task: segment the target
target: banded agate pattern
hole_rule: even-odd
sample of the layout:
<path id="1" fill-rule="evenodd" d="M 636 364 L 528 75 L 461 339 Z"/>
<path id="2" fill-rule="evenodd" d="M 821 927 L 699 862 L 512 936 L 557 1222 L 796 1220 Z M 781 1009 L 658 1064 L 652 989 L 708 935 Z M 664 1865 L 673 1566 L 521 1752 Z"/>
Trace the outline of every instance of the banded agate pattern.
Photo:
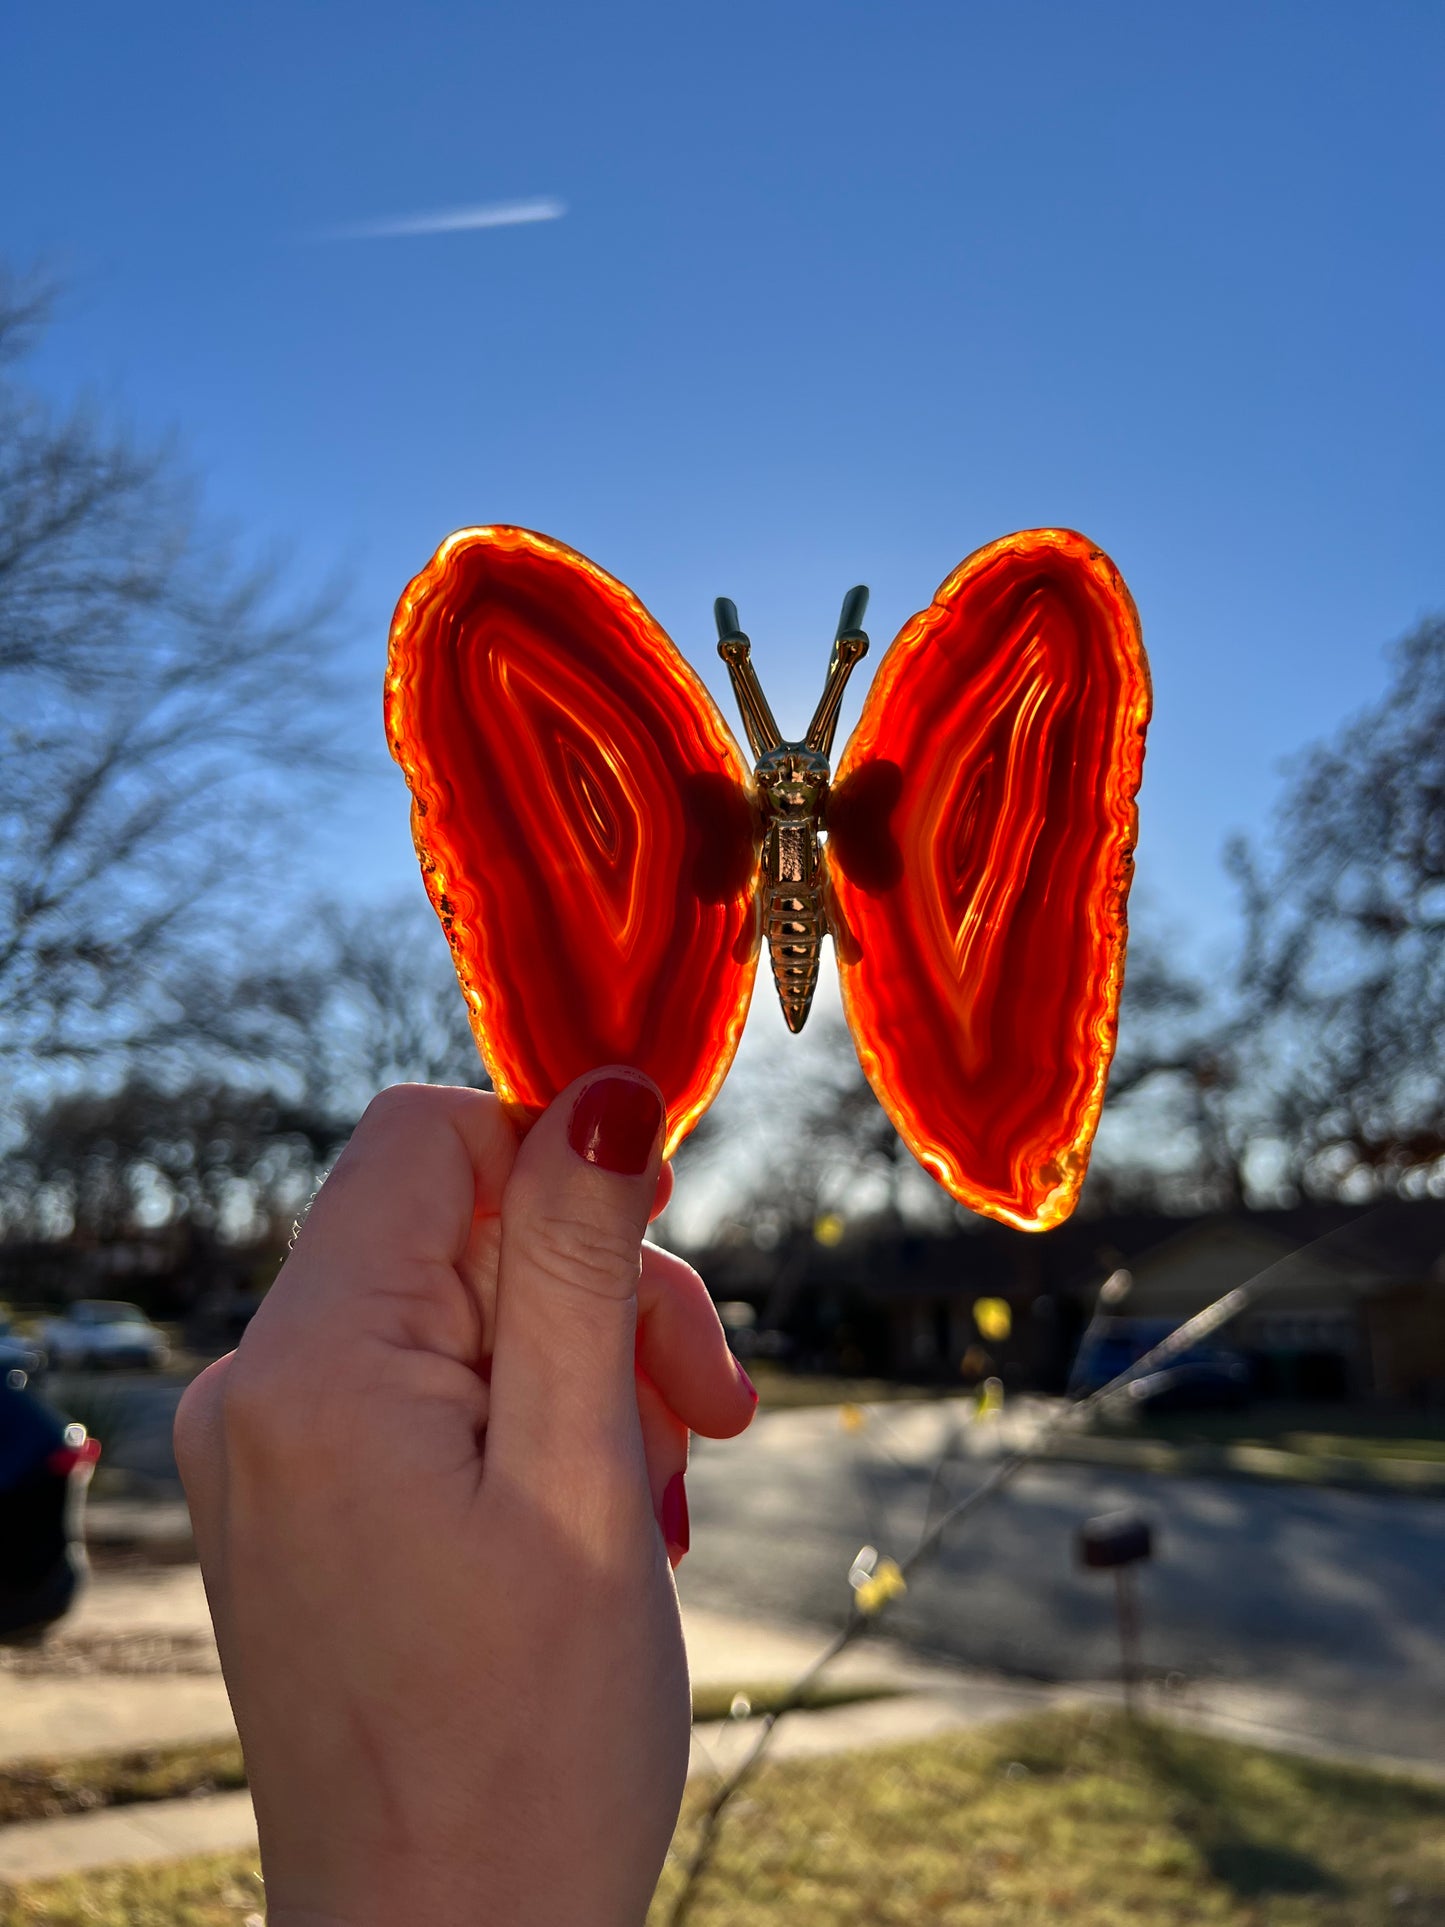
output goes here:
<path id="1" fill-rule="evenodd" d="M 1150 684 L 1133 601 L 1111 561 L 1082 535 L 1041 529 L 1004 538 L 969 557 L 905 626 L 882 662 L 835 777 L 827 818 L 831 912 L 847 1017 L 866 1076 L 912 1153 L 961 1202 L 1024 1229 L 1046 1229 L 1070 1214 L 1081 1186 L 1115 1041 Z"/>
<path id="2" fill-rule="evenodd" d="M 610 1062 L 636 1066 L 656 1080 L 667 1102 L 669 1155 L 711 1102 L 733 1059 L 749 1002 L 758 951 L 758 832 L 750 771 L 706 689 L 650 614 L 622 584 L 564 545 L 519 528 L 468 528 L 451 537 L 403 594 L 392 626 L 385 703 L 387 739 L 411 789 L 413 834 L 429 895 L 449 939 L 474 1034 L 500 1097 L 524 1125 L 576 1076 Z"/>

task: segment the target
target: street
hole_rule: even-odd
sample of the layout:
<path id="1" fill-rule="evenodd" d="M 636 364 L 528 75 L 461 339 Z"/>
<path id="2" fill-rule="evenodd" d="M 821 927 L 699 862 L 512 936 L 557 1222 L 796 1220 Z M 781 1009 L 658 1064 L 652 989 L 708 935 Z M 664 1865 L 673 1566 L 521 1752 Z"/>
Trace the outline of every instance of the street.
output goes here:
<path id="1" fill-rule="evenodd" d="M 1083 1681 L 1116 1674 L 1118 1654 L 1112 1577 L 1074 1568 L 1074 1536 L 1083 1519 L 1121 1507 L 1138 1508 L 1156 1526 L 1156 1555 L 1139 1579 L 1145 1669 L 1185 1696 L 1199 1694 L 1247 1719 L 1387 1755 L 1445 1762 L 1445 1503 L 1292 1485 L 1185 1479 L 1042 1462 L 946 1537 L 941 1554 L 885 1615 L 887 1632 L 919 1649 L 1031 1679 Z M 847 1568 L 864 1542 L 901 1559 L 916 1541 L 948 1422 L 942 1405 L 873 1407 L 862 1430 L 845 1431 L 836 1409 L 762 1415 L 739 1441 L 695 1443 L 689 1483 L 693 1548 L 679 1575 L 684 1601 L 837 1626 L 848 1599 Z M 976 1457 L 955 1467 L 946 1490 L 956 1500 L 980 1480 L 989 1461 Z M 970 1426 L 965 1443 L 978 1448 L 980 1428 Z"/>
<path id="2" fill-rule="evenodd" d="M 1138 1575 L 1144 1670 L 1185 1703 L 1214 1709 L 1259 1727 L 1389 1756 L 1445 1763 L 1445 1502 L 1261 1481 L 1177 1478 L 1042 1461 L 945 1536 L 940 1553 L 885 1614 L 886 1632 L 917 1650 L 1017 1678 L 1078 1683 L 1116 1677 L 1119 1656 L 1111 1575 L 1076 1568 L 1074 1538 L 1085 1518 L 1122 1507 L 1141 1510 L 1155 1526 L 1156 1557 Z M 999 1424 L 959 1424 L 962 1402 L 871 1406 L 860 1429 L 847 1430 L 836 1407 L 762 1414 L 738 1441 L 695 1441 L 688 1482 L 693 1547 L 678 1576 L 685 1604 L 772 1619 L 836 1627 L 848 1603 L 847 1569 L 864 1543 L 902 1559 L 917 1540 L 944 1441 L 955 1431 L 961 1447 L 934 1501 L 957 1501 L 982 1479 L 1001 1444 L 1028 1439 L 1044 1412 L 1023 1405 Z M 87 1386 L 125 1414 L 107 1464 L 140 1475 L 142 1490 L 175 1489 L 168 1431 L 181 1387 L 161 1379 L 120 1378 Z"/>

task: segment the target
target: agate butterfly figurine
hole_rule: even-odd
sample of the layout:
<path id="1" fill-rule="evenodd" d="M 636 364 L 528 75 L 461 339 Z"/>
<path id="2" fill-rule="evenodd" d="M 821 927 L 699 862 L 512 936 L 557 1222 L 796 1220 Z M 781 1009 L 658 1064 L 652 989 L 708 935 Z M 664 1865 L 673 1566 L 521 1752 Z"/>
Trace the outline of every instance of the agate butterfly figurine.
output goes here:
<path id="1" fill-rule="evenodd" d="M 387 739 L 411 789 L 413 832 L 428 892 L 449 939 L 475 1036 L 500 1098 L 524 1125 L 575 1077 L 606 1062 L 636 1065 L 667 1098 L 670 1155 L 716 1096 L 738 1046 L 763 942 L 789 1028 L 802 1028 L 814 993 L 825 933 L 833 938 L 847 1017 L 864 1074 L 911 1152 L 961 1203 L 1023 1229 L 1047 1229 L 1071 1212 L 1083 1179 L 1114 1044 L 1150 687 L 1134 603 L 1112 562 L 1082 535 L 1048 528 L 1003 537 L 965 560 L 888 649 L 835 770 L 830 759 L 845 682 L 867 650 L 864 589 L 846 596 L 821 699 L 802 739 L 782 739 L 730 601 L 715 604 L 720 648 L 740 705 L 752 767 L 696 674 L 634 594 L 595 564 L 551 538 L 503 525 L 454 533 L 403 593 L 392 627 L 386 689 Z"/>

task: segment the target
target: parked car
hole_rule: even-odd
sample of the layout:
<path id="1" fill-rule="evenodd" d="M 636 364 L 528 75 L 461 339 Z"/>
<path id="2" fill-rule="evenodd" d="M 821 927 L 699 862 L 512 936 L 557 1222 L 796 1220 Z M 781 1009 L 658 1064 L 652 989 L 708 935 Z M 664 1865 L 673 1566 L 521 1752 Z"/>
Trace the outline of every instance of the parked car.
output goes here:
<path id="1" fill-rule="evenodd" d="M 1206 1343 L 1194 1346 L 1133 1383 L 1131 1397 L 1136 1409 L 1152 1413 L 1222 1406 L 1236 1408 L 1249 1402 L 1253 1377 L 1245 1355 L 1221 1345 Z M 1096 1320 L 1074 1360 L 1069 1389 L 1075 1397 L 1093 1393 L 1135 1365 L 1174 1330 L 1173 1322 L 1165 1318 L 1114 1316 Z"/>
<path id="2" fill-rule="evenodd" d="M 9 1316 L 0 1313 L 0 1379 L 6 1379 L 13 1372 L 22 1373 L 26 1379 L 37 1377 L 44 1371 L 47 1361 L 46 1355 L 41 1345 L 20 1337 L 15 1331 Z"/>
<path id="3" fill-rule="evenodd" d="M 30 1643 L 69 1611 L 85 1573 L 82 1521 L 84 1495 L 100 1449 L 81 1424 L 64 1420 L 32 1393 L 0 1379 L 0 1643 Z"/>
<path id="4" fill-rule="evenodd" d="M 1215 1410 L 1240 1410 L 1249 1403 L 1251 1376 L 1247 1363 L 1237 1358 L 1218 1356 L 1207 1358 L 1186 1358 L 1183 1362 L 1143 1376 L 1130 1384 L 1129 1395 L 1135 1406 L 1149 1416 Z"/>
<path id="5" fill-rule="evenodd" d="M 81 1300 L 69 1307 L 65 1315 L 43 1322 L 40 1337 L 52 1366 L 78 1368 L 130 1367 L 159 1368 L 165 1364 L 170 1353 L 167 1337 L 138 1306 L 118 1301 Z"/>

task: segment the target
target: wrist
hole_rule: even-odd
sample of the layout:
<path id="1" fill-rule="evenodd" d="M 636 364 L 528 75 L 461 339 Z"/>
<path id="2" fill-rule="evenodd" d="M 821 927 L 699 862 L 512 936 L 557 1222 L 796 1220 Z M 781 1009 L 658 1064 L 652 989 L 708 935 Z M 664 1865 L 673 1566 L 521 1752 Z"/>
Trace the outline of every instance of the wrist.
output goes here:
<path id="1" fill-rule="evenodd" d="M 280 1908 L 268 1901 L 266 1916 L 267 1927 L 362 1927 L 362 1923 L 335 1913 L 320 1912 L 312 1910 Z"/>

